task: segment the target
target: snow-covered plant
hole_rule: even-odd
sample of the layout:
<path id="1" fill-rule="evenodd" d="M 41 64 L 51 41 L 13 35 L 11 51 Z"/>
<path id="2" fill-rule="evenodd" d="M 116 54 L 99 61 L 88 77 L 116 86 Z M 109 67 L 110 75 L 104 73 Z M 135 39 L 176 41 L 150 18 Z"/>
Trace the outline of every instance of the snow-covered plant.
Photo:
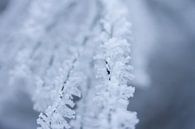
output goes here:
<path id="1" fill-rule="evenodd" d="M 47 128 L 57 129 L 70 128 L 70 124 L 69 126 L 68 122 L 69 121 L 75 117 L 75 111 L 72 109 L 75 107 L 74 98 L 76 97 L 80 98 L 81 96 L 80 90 L 79 89 L 79 85 L 83 83 L 81 83 L 83 75 L 78 73 L 75 69 L 77 63 L 77 59 L 75 56 L 70 62 L 66 62 L 64 68 L 62 69 L 60 69 L 60 75 L 55 79 L 54 80 L 54 87 L 59 87 L 58 92 L 53 95 L 57 95 L 58 96 L 54 96 L 54 102 L 46 109 L 44 113 L 41 113 L 38 120 L 38 124 L 42 125 L 40 129 L 49 129 Z M 58 86 L 62 85 L 61 86 L 61 87 Z"/>
<path id="2" fill-rule="evenodd" d="M 16 40 L 17 47 L 15 60 L 16 64 L 12 72 L 12 85 L 16 84 L 17 80 L 22 78 L 26 83 L 26 91 L 31 97 L 34 104 L 34 109 L 41 112 L 37 120 L 38 125 L 38 129 L 127 129 L 134 129 L 138 120 L 135 112 L 131 112 L 126 109 L 129 103 L 129 98 L 133 96 L 135 88 L 131 86 L 133 77 L 132 73 L 131 48 L 132 39 L 131 30 L 131 24 L 129 20 L 129 12 L 123 0 L 45 0 L 47 1 L 31 0 L 27 14 L 18 34 L 20 40 Z M 86 9 L 86 13 L 81 12 Z"/>
<path id="3" fill-rule="evenodd" d="M 95 106 L 89 106 L 92 112 L 86 113 L 90 115 L 89 116 L 87 126 L 90 125 L 87 129 L 93 128 L 102 129 L 133 129 L 135 124 L 139 121 L 136 118 L 136 114 L 132 112 L 127 111 L 128 99 L 133 96 L 134 90 L 135 89 L 131 86 L 131 82 L 133 77 L 132 72 L 131 59 L 130 54 L 131 56 L 131 38 L 130 40 L 131 34 L 131 25 L 127 18 L 128 18 L 128 12 L 126 6 L 122 5 L 120 1 L 114 0 L 111 1 L 101 0 L 104 10 L 102 15 L 102 19 L 100 20 L 101 26 L 99 41 L 99 46 L 96 56 L 94 57 L 95 61 L 95 67 L 97 79 L 92 96 L 89 98 L 92 98 L 89 105 L 97 105 Z M 91 125 L 88 123 L 92 123 Z"/>

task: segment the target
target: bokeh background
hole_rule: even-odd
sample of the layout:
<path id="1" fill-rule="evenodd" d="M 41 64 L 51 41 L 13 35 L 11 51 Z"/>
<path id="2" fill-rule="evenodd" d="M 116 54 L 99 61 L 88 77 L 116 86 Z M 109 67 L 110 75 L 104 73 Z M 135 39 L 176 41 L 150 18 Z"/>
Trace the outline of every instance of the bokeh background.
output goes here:
<path id="1" fill-rule="evenodd" d="M 133 6 L 137 4 L 134 14 L 138 22 L 134 22 L 139 31 L 135 31 L 138 36 L 137 42 L 139 46 L 137 51 L 141 54 L 139 57 L 141 70 L 145 70 L 146 77 L 138 79 L 138 82 L 142 82 L 144 83 L 138 84 L 137 91 L 134 98 L 129 107 L 132 110 L 137 111 L 140 122 L 137 126 L 137 129 L 195 129 L 195 35 L 195 1 L 191 0 L 137 0 Z M 138 12 L 143 15 L 137 15 Z M 138 39 L 140 35 L 142 39 Z"/>
<path id="2" fill-rule="evenodd" d="M 133 24 L 133 28 L 135 37 L 134 52 L 133 58 L 134 58 L 135 73 L 136 77 L 135 81 L 136 91 L 134 98 L 130 100 L 129 109 L 137 112 L 140 121 L 136 129 L 195 129 L 195 0 L 125 0 L 129 8 Z M 3 53 L 5 53 L 3 44 L 7 38 L 8 34 L 11 33 L 10 30 L 14 30 L 21 24 L 25 10 L 28 6 L 30 0 L 0 0 L 0 129 L 36 129 L 36 120 L 38 113 L 33 110 L 33 105 L 29 96 L 20 88 L 13 87 L 9 86 L 8 76 L 8 70 L 11 66 L 11 62 L 9 62 Z M 6 51 L 11 52 L 12 48 Z"/>

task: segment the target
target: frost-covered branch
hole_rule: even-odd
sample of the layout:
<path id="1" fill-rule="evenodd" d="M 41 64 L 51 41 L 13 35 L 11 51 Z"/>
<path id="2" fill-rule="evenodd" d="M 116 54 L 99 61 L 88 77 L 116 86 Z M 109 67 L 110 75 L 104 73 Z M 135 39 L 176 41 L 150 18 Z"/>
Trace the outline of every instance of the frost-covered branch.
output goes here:
<path id="1" fill-rule="evenodd" d="M 95 107 L 91 106 L 93 113 L 88 113 L 88 119 L 87 117 L 88 124 L 86 124 L 87 128 L 100 129 L 134 129 L 135 125 L 138 121 L 136 117 L 136 113 L 131 112 L 126 110 L 129 102 L 128 98 L 133 97 L 134 89 L 131 85 L 132 77 L 133 77 L 132 73 L 131 58 L 131 38 L 130 40 L 131 34 L 131 25 L 127 18 L 128 18 L 128 11 L 126 7 L 120 1 L 116 0 L 111 0 L 109 1 L 105 0 L 101 0 L 101 2 L 104 7 L 104 11 L 102 15 L 102 19 L 101 22 L 102 28 L 100 40 L 100 46 L 95 57 L 95 63 L 96 61 L 95 67 L 97 71 L 97 77 L 98 81 L 97 82 L 93 93 L 95 94 L 92 99 L 90 103 L 92 105 L 96 105 Z"/>
<path id="2" fill-rule="evenodd" d="M 16 84 L 17 80 L 21 79 L 25 80 L 26 90 L 31 97 L 34 104 L 34 110 L 41 112 L 37 121 L 40 129 L 126 129 L 134 129 L 135 125 L 138 121 L 134 112 L 127 111 L 128 99 L 133 96 L 134 89 L 131 85 L 132 79 L 131 42 L 131 25 L 128 18 L 129 13 L 123 1 L 117 0 L 81 0 L 61 0 L 57 2 L 54 0 L 41 1 L 37 0 L 33 0 L 30 5 L 22 27 L 19 34 L 20 40 L 17 40 L 18 46 L 16 58 L 16 64 L 12 73 L 12 84 Z"/>
<path id="3" fill-rule="evenodd" d="M 70 120 L 75 118 L 75 111 L 73 110 L 75 106 L 74 97 L 76 97 L 80 98 L 81 96 L 80 89 L 79 91 L 79 86 L 81 83 L 81 78 L 83 75 L 76 73 L 74 68 L 77 62 L 77 58 L 74 58 L 72 61 L 68 62 L 65 63 L 64 69 L 61 69 L 60 75 L 54 80 L 56 87 L 62 83 L 62 85 L 58 92 L 54 94 L 53 98 L 54 97 L 55 98 L 53 104 L 47 108 L 45 112 L 40 114 L 39 118 L 37 121 L 41 126 L 41 128 L 39 129 L 59 129 L 70 128 L 69 122 Z M 56 97 L 54 96 L 57 95 Z"/>

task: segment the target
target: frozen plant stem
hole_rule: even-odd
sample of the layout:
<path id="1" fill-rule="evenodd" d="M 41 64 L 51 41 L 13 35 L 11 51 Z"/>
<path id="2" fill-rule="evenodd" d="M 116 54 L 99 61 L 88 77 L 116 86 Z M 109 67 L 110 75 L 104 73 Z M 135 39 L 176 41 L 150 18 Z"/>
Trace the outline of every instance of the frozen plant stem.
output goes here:
<path id="1" fill-rule="evenodd" d="M 19 45 L 18 49 L 15 66 L 12 72 L 16 82 L 17 78 L 22 78 L 26 81 L 27 91 L 32 97 L 34 104 L 34 109 L 40 112 L 37 122 L 39 126 L 38 129 L 134 129 L 138 121 L 135 112 L 128 111 L 127 107 L 129 103 L 129 98 L 133 97 L 135 89 L 131 85 L 133 77 L 133 72 L 131 56 L 132 33 L 129 15 L 129 11 L 123 0 L 62 0 L 58 1 L 52 0 L 41 1 L 37 0 L 32 0 L 26 14 L 27 16 L 23 25 L 21 28 L 19 37 L 23 39 L 15 44 Z"/>

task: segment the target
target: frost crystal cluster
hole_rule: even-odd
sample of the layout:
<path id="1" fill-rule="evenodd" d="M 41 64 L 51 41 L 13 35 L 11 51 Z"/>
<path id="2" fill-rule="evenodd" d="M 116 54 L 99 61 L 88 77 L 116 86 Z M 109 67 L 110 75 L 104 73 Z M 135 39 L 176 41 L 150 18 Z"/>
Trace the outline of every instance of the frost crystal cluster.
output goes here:
<path id="1" fill-rule="evenodd" d="M 133 77 L 132 73 L 131 46 L 132 41 L 131 26 L 129 19 L 129 12 L 124 0 L 35 0 L 31 0 L 25 16 L 22 17 L 23 21 L 16 34 L 13 34 L 13 41 L 15 45 L 12 54 L 9 58 L 15 62 L 14 66 L 10 72 L 12 76 L 10 82 L 14 85 L 21 83 L 20 80 L 25 80 L 25 90 L 32 98 L 34 105 L 34 109 L 41 113 L 37 119 L 38 129 L 134 129 L 138 120 L 135 112 L 128 111 L 127 107 L 129 103 L 129 98 L 134 96 L 134 87 L 131 85 Z M 10 43 L 6 46 L 10 47 Z"/>

